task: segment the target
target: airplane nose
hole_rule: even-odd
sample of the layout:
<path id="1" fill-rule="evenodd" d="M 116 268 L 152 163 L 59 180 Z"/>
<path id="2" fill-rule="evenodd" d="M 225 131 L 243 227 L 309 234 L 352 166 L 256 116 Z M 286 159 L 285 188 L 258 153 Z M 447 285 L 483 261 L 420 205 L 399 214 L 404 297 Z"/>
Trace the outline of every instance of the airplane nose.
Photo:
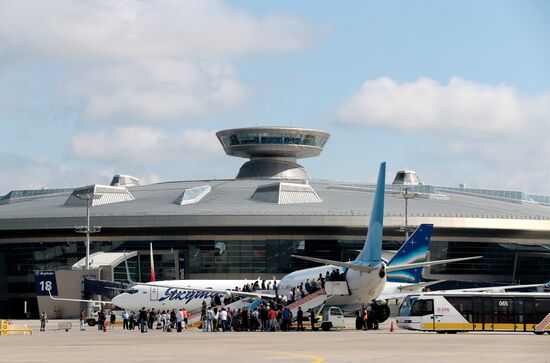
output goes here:
<path id="1" fill-rule="evenodd" d="M 120 293 L 119 295 L 117 295 L 111 299 L 112 304 L 118 306 L 119 308 L 122 301 L 122 298 Z"/>

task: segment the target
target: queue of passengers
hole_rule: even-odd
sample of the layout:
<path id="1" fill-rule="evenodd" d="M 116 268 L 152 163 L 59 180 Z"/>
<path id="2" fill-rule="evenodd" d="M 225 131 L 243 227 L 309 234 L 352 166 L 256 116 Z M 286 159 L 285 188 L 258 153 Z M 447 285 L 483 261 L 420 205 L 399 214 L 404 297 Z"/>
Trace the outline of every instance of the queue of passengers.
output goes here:
<path id="1" fill-rule="evenodd" d="M 222 306 L 222 301 L 219 295 L 211 299 L 210 307 L 203 301 L 201 311 L 201 324 L 204 331 L 276 331 L 280 330 L 287 331 L 292 327 L 293 314 L 287 306 L 296 301 L 325 287 L 325 281 L 344 281 L 346 276 L 337 269 L 333 269 L 331 272 L 327 271 L 325 275 L 320 274 L 317 279 L 308 279 L 303 283 L 291 289 L 286 296 L 278 297 L 278 290 L 277 281 L 261 281 L 257 280 L 251 284 L 245 284 L 242 288 L 236 287 L 234 291 L 253 292 L 259 290 L 274 290 L 278 299 L 264 300 L 257 307 L 250 309 L 245 308 L 237 309 Z M 146 333 L 150 328 L 169 332 L 175 330 L 179 332 L 190 327 L 188 323 L 189 313 L 186 309 L 156 311 L 152 309 L 148 310 L 144 307 L 137 314 L 123 310 L 122 317 L 124 330 L 132 330 L 139 328 L 142 333 Z M 299 329 L 303 329 L 302 321 L 306 319 L 302 310 L 298 308 L 296 320 Z M 98 319 L 98 329 L 103 329 L 106 316 L 102 310 Z M 223 305 L 228 305 L 234 301 L 233 297 L 227 296 L 223 300 Z M 115 316 L 113 312 L 110 319 L 111 327 L 115 324 Z M 310 320 L 315 321 L 314 312 L 310 310 Z M 81 321 L 84 319 L 81 313 Z"/>
<path id="2" fill-rule="evenodd" d="M 293 315 L 289 308 L 280 303 L 277 303 L 273 300 L 262 301 L 259 306 L 251 309 L 246 308 L 234 309 L 212 305 L 208 306 L 204 300 L 201 312 L 201 322 L 203 331 L 208 332 L 216 332 L 220 330 L 224 332 L 233 331 L 261 331 L 265 332 L 274 331 L 287 331 L 291 329 Z M 300 323 L 302 317 L 299 311 Z"/>

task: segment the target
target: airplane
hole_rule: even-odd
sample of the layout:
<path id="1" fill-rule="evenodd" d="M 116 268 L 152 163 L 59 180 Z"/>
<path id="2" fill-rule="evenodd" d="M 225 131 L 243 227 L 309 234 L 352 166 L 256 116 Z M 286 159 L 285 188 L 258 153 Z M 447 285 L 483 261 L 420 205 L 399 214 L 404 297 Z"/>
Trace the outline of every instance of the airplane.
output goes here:
<path id="1" fill-rule="evenodd" d="M 247 304 L 254 300 L 265 298 L 275 298 L 279 295 L 287 294 L 289 290 L 310 278 L 317 278 L 319 274 L 335 268 L 340 269 L 344 272 L 348 294 L 330 296 L 326 304 L 347 307 L 347 310 L 360 307 L 366 303 L 376 302 L 376 313 L 381 322 L 389 317 L 389 308 L 385 304 L 386 300 L 404 297 L 412 291 L 416 291 L 431 284 L 430 282 L 419 283 L 419 275 L 422 267 L 481 258 L 480 256 L 424 262 L 416 262 L 424 258 L 433 226 L 429 225 L 422 225 L 403 246 L 390 262 L 386 263 L 382 260 L 382 241 L 386 163 L 382 162 L 380 167 L 369 226 L 363 249 L 355 260 L 350 262 L 342 262 L 303 256 L 292 256 L 294 257 L 329 265 L 293 272 L 279 281 L 277 295 L 268 291 L 243 292 L 233 290 L 247 283 L 247 280 L 173 280 L 134 284 L 112 299 L 111 303 L 119 307 L 131 310 L 138 310 L 144 307 L 159 310 L 179 309 L 183 307 L 192 314 L 201 310 L 203 300 L 211 299 L 221 295 L 242 297 L 240 304 Z M 397 284 L 388 281 L 388 274 L 395 275 L 399 271 L 397 278 L 404 279 L 414 282 L 414 286 L 401 282 Z M 411 246 L 420 241 L 418 235 L 425 240 L 415 248 L 411 248 L 409 254 L 405 254 L 405 246 Z"/>
<path id="2" fill-rule="evenodd" d="M 292 255 L 292 257 L 328 265 L 294 272 L 281 279 L 279 291 L 286 294 L 292 288 L 309 279 L 318 277 L 320 272 L 324 274 L 328 270 L 339 269 L 343 272 L 349 291 L 347 295 L 335 295 L 328 298 L 326 304 L 353 308 L 357 309 L 364 304 L 375 302 L 375 312 L 379 321 L 385 321 L 389 315 L 389 308 L 385 304 L 385 300 L 404 297 L 411 292 L 405 292 L 406 286 L 399 287 L 387 284 L 388 274 L 400 271 L 404 277 L 410 274 L 411 269 L 481 258 L 482 256 L 460 258 L 423 262 L 417 262 L 405 260 L 401 260 L 398 253 L 394 264 L 386 263 L 382 260 L 382 243 L 385 185 L 386 162 L 380 164 L 372 210 L 367 234 L 363 248 L 355 260 L 350 262 L 345 262 L 299 255 Z M 426 287 L 426 283 L 412 288 Z M 389 289 L 384 292 L 386 285 Z"/>
<path id="3" fill-rule="evenodd" d="M 411 251 L 404 258 L 397 253 L 388 265 L 382 261 L 382 238 L 386 165 L 384 161 L 380 167 L 371 217 L 366 239 L 362 250 L 356 260 L 351 262 L 342 262 L 303 256 L 292 256 L 329 265 L 294 272 L 285 276 L 278 284 L 277 295 L 287 294 L 290 289 L 311 278 L 317 278 L 319 274 L 335 268 L 343 268 L 345 279 L 350 292 L 346 295 L 335 295 L 330 297 L 326 304 L 356 308 L 373 301 L 379 300 L 381 308 L 377 309 L 380 321 L 386 320 L 390 310 L 378 297 L 383 293 L 383 300 L 407 296 L 405 290 L 408 286 L 401 284 L 387 284 L 387 274 L 399 271 L 401 279 L 408 278 L 415 282 L 414 292 L 431 283 L 420 283 L 417 276 L 422 267 L 481 258 L 481 256 L 422 262 L 416 262 L 420 258 L 425 258 L 433 225 L 422 225 L 399 251 L 405 254 L 405 247 Z M 275 293 L 231 291 L 234 287 L 243 285 L 243 280 L 170 280 L 135 285 L 112 299 L 113 303 L 120 307 L 132 310 L 148 307 L 162 310 L 185 307 L 188 311 L 200 310 L 203 300 L 215 297 L 218 294 L 231 295 L 251 299 L 276 298 Z M 420 238 L 425 240 L 418 244 L 418 248 L 411 248 Z M 384 291 L 386 284 L 389 290 Z"/>
<path id="4" fill-rule="evenodd" d="M 208 302 L 222 291 L 228 291 L 223 294 L 231 294 L 249 298 L 275 297 L 274 293 L 259 292 L 247 293 L 234 291 L 236 287 L 240 287 L 251 282 L 246 280 L 168 280 L 134 285 L 112 299 L 114 305 L 131 310 L 137 310 L 143 307 L 152 308 L 156 310 L 177 309 L 184 307 L 189 311 L 194 311 L 201 308 L 203 299 Z M 433 225 L 429 224 L 422 224 L 402 246 L 388 263 L 391 267 L 398 261 L 411 263 L 425 260 L 427 252 Z M 398 272 L 390 273 L 388 277 L 388 283 L 383 291 L 383 295 L 397 294 L 403 292 L 406 287 L 410 291 L 419 291 L 423 288 L 439 281 L 421 283 L 422 268 L 417 267 L 403 271 L 397 276 Z M 282 295 L 282 282 L 296 281 L 304 281 L 308 278 L 313 279 L 318 277 L 321 272 L 324 276 L 327 270 L 331 271 L 334 266 L 322 266 L 297 271 L 287 275 L 280 281 L 274 280 L 278 285 L 278 296 Z M 348 311 L 354 307 L 344 305 Z"/>
<path id="5" fill-rule="evenodd" d="M 389 272 L 387 275 L 387 281 L 381 293 L 377 298 L 378 304 L 372 306 L 373 311 L 377 313 L 379 322 L 385 321 L 389 315 L 389 309 L 385 303 L 385 300 L 403 298 L 412 292 L 420 292 L 425 288 L 434 284 L 441 282 L 441 280 L 421 282 L 422 278 L 422 267 L 416 267 L 405 270 Z M 405 242 L 389 261 L 384 261 L 389 267 L 404 263 L 409 264 L 425 261 L 427 256 L 431 236 L 433 228 L 433 224 L 421 224 Z M 336 269 L 340 274 L 342 271 L 338 266 L 332 265 L 325 265 L 296 271 L 285 276 L 280 280 L 278 291 L 281 294 L 288 294 L 292 288 L 301 284 L 308 280 L 311 281 L 316 280 L 321 274 L 324 278 L 327 272 L 331 272 Z M 359 303 L 349 296 L 332 296 L 328 298 L 326 304 L 332 306 L 338 306 L 346 313 L 358 311 L 365 303 L 370 303 L 370 301 L 363 301 Z"/>

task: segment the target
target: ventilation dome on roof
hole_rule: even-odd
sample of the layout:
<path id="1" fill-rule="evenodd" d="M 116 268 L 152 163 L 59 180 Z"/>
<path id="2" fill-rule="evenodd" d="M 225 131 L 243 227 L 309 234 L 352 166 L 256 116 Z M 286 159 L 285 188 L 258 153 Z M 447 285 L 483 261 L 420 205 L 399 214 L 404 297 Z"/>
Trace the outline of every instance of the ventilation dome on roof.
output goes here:
<path id="1" fill-rule="evenodd" d="M 280 182 L 258 186 L 251 198 L 253 200 L 271 203 L 282 204 L 297 204 L 318 203 L 322 203 L 321 199 L 309 184 L 304 184 L 281 182 Z"/>

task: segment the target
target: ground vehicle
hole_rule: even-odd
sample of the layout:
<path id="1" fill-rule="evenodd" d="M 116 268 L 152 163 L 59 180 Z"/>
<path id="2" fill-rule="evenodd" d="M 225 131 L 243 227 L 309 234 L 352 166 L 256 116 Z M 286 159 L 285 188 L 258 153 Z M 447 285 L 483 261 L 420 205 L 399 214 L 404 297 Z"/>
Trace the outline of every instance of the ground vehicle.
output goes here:
<path id="1" fill-rule="evenodd" d="M 425 293 L 418 295 L 410 295 L 402 303 L 397 318 L 398 327 L 414 330 L 454 333 L 461 331 L 499 331 L 534 332 L 538 334 L 550 333 L 550 293 L 520 293 L 470 292 L 466 291 L 458 292 L 447 292 L 443 291 Z"/>
<path id="2" fill-rule="evenodd" d="M 102 306 L 99 304 L 94 304 L 92 310 L 91 314 L 86 318 L 86 323 L 90 326 L 94 326 L 98 323 L 98 319 L 99 313 L 102 309 Z M 112 310 L 108 310 L 104 309 L 104 313 L 106 314 L 106 324 L 109 325 L 110 323 L 110 315 L 113 310 L 116 316 L 116 320 L 115 324 L 122 324 L 122 316 L 123 310 L 118 309 Z"/>
<path id="3" fill-rule="evenodd" d="M 333 328 L 337 329 L 341 329 L 345 328 L 344 314 L 343 314 L 342 310 L 338 307 L 331 306 L 327 306 L 323 311 L 321 325 L 320 325 L 322 330 L 327 331 Z"/>

